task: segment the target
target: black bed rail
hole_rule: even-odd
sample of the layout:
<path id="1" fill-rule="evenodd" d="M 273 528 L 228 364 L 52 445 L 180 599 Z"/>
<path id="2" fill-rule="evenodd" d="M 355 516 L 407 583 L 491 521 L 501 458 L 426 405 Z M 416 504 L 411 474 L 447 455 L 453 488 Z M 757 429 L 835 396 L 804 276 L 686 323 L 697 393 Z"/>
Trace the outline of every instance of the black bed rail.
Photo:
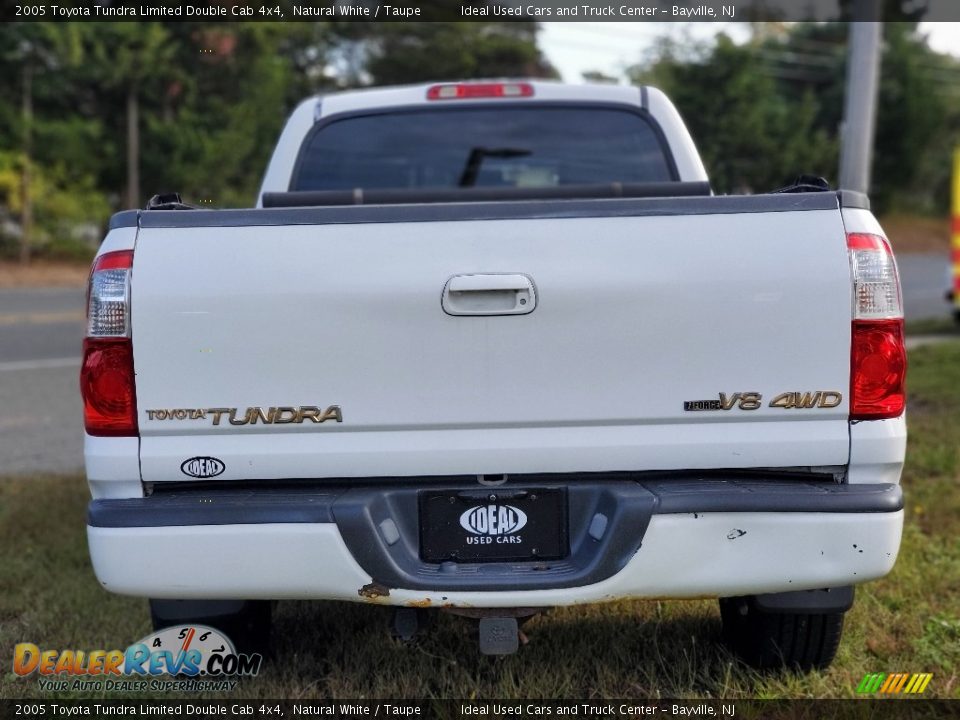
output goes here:
<path id="1" fill-rule="evenodd" d="M 269 192 L 263 194 L 262 203 L 264 208 L 314 207 L 326 206 L 449 203 L 522 200 L 583 199 L 710 196 L 711 190 L 709 182 L 658 182 L 654 183 L 616 183 L 535 187 L 408 188 L 336 190 Z"/>

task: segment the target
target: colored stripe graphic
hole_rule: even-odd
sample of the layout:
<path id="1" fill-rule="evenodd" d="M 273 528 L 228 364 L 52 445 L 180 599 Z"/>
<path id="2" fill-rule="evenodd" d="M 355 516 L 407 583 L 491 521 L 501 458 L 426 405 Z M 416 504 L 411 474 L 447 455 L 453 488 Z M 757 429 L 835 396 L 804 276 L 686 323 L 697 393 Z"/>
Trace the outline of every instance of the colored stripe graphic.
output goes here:
<path id="1" fill-rule="evenodd" d="M 918 679 L 913 685 L 912 689 L 908 691 L 914 694 L 924 693 L 932 678 L 932 673 L 920 673 L 913 676 Z"/>
<path id="2" fill-rule="evenodd" d="M 905 673 L 901 673 L 899 677 L 897 682 L 894 687 L 889 691 L 892 693 L 900 693 L 902 689 L 905 685 L 909 677 L 909 675 Z"/>
<path id="3" fill-rule="evenodd" d="M 867 673 L 861 681 L 856 690 L 858 694 L 882 693 L 887 694 L 920 694 L 924 692 L 932 679 L 932 673 Z"/>
<path id="4" fill-rule="evenodd" d="M 884 673 L 867 673 L 855 691 L 858 693 L 872 693 L 877 692 L 880 688 L 881 684 L 886 676 Z"/>
<path id="5" fill-rule="evenodd" d="M 900 677 L 900 673 L 895 673 L 888 675 L 886 680 L 881 687 L 880 690 L 881 693 L 891 693 L 896 684 Z"/>

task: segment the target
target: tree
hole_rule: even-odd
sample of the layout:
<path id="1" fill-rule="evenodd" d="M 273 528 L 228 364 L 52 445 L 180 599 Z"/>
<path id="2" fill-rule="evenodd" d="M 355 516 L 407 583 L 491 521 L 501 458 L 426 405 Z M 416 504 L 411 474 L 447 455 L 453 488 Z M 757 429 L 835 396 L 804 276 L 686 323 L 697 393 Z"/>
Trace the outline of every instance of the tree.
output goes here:
<path id="1" fill-rule="evenodd" d="M 0 24 L 0 96 L 13 101 L 0 104 L 0 234 L 0 253 L 10 257 L 24 241 L 39 253 L 90 253 L 111 210 L 141 206 L 149 195 L 163 191 L 181 191 L 188 202 L 226 206 L 249 205 L 282 125 L 295 104 L 313 94 L 341 88 L 442 79 L 524 75 L 555 76 L 536 46 L 537 25 L 528 22 L 426 23 L 222 23 L 169 21 L 133 23 L 77 23 L 41 22 Z M 30 40 L 30 53 L 23 53 L 22 41 Z M 30 233 L 31 199 L 35 221 Z"/>
<path id="2" fill-rule="evenodd" d="M 791 102 L 778 93 L 774 78 L 758 71 L 754 48 L 736 45 L 728 36 L 720 34 L 713 46 L 702 46 L 693 50 L 676 48 L 669 40 L 661 44 L 652 62 L 628 72 L 635 82 L 658 85 L 671 97 L 684 117 L 699 147 L 715 190 L 719 192 L 762 192 L 781 186 L 800 173 L 834 176 L 836 167 L 836 141 L 815 127 L 816 101 L 810 93 Z"/>
<path id="3" fill-rule="evenodd" d="M 138 207 L 142 205 L 140 178 L 140 98 L 147 93 L 155 92 L 172 70 L 170 62 L 174 55 L 174 49 L 164 23 L 97 23 L 97 34 L 88 37 L 94 75 L 104 86 L 122 94 L 124 98 L 126 127 L 126 207 Z"/>
<path id="4" fill-rule="evenodd" d="M 176 53 L 172 64 L 184 70 L 170 77 L 157 98 L 144 128 L 145 140 L 143 167 L 148 193 L 179 190 L 189 202 L 222 206 L 249 206 L 285 119 L 295 105 L 310 95 L 330 89 L 334 83 L 325 71 L 335 41 L 324 23 L 246 23 L 224 24 L 183 23 L 170 25 L 169 32 Z"/>
<path id="5" fill-rule="evenodd" d="M 11 23 L 0 27 L 0 95 L 19 98 L 19 103 L 0 104 L 0 137 L 9 137 L 13 142 L 0 143 L 0 165 L 4 174 L 3 193 L 7 201 L 0 205 L 0 215 L 4 207 L 17 213 L 20 222 L 17 235 L 19 261 L 26 264 L 35 250 L 43 249 L 51 237 L 51 224 L 56 222 L 56 210 L 65 206 L 62 202 L 51 202 L 51 196 L 78 179 L 83 184 L 83 172 L 67 169 L 64 157 L 51 168 L 51 148 L 61 149 L 49 143 L 49 134 L 54 125 L 48 118 L 39 116 L 34 107 L 62 100 L 63 77 L 78 57 L 79 35 L 73 24 L 39 23 Z M 91 198 L 91 208 L 102 208 L 98 198 Z"/>
<path id="6" fill-rule="evenodd" d="M 916 22 L 888 22 L 883 25 L 884 38 L 880 77 L 877 120 L 871 187 L 873 206 L 880 211 L 942 212 L 947 209 L 949 172 L 943 148 L 951 146 L 956 135 L 956 118 L 960 109 L 960 98 L 955 90 L 960 80 L 960 64 L 952 57 L 938 54 L 929 47 Z M 778 77 L 778 91 L 793 100 L 811 92 L 816 100 L 815 127 L 833 137 L 839 135 L 844 103 L 847 54 L 848 27 L 845 23 L 796 24 L 783 36 L 765 44 L 763 51 L 780 59 L 775 68 Z M 887 0 L 884 13 L 904 12 L 896 0 Z"/>
<path id="7" fill-rule="evenodd" d="M 770 28 L 740 46 L 721 35 L 714 44 L 684 44 L 661 40 L 647 60 L 629 72 L 634 80 L 661 86 L 677 104 L 701 150 L 716 190 L 727 192 L 740 188 L 757 192 L 780 184 L 801 171 L 835 180 L 845 91 L 848 25 L 841 23 L 799 23 Z M 945 149 L 955 146 L 960 123 L 960 61 L 931 51 L 915 22 L 885 23 L 871 196 L 875 211 L 907 210 L 931 213 L 947 211 L 949 170 Z"/>
<path id="8" fill-rule="evenodd" d="M 938 208 L 947 210 L 949 167 L 949 150 L 958 136 L 949 130 L 949 116 L 955 117 L 960 98 L 950 90 L 960 81 L 960 65 L 954 60 L 940 60 L 909 23 L 885 23 L 883 63 L 878 101 L 878 118 L 872 176 L 873 196 L 879 207 L 891 210 L 932 211 Z"/>
<path id="9" fill-rule="evenodd" d="M 346 38 L 363 42 L 364 70 L 371 84 L 383 85 L 458 79 L 512 77 L 557 77 L 556 71 L 541 54 L 536 44 L 537 25 L 533 22 L 438 22 L 434 23 L 386 23 L 342 30 Z"/>

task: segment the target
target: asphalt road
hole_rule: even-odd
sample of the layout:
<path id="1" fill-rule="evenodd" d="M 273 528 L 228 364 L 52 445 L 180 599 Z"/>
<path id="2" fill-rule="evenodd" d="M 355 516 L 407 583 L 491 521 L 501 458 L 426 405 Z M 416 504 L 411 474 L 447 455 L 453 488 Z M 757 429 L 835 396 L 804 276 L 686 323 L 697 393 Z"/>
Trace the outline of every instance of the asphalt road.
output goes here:
<path id="1" fill-rule="evenodd" d="M 82 468 L 83 420 L 78 388 L 79 357 L 84 331 L 84 289 L 0 289 L 0 409 L 0 475 L 34 472 L 73 472 Z"/>
<path id="2" fill-rule="evenodd" d="M 74 472 L 82 469 L 82 406 L 78 393 L 79 356 L 84 330 L 84 289 L 28 289 L 0 290 L 0 454 L 0 476 L 36 472 Z M 907 319 L 948 316 L 948 307 L 943 298 L 947 280 L 947 259 L 937 255 L 905 255 L 898 256 Z"/>
<path id="3" fill-rule="evenodd" d="M 901 280 L 906 318 L 912 320 L 941 317 L 948 317 L 950 313 L 949 305 L 945 300 L 945 295 L 950 283 L 948 257 L 934 254 L 904 254 L 896 257 Z"/>

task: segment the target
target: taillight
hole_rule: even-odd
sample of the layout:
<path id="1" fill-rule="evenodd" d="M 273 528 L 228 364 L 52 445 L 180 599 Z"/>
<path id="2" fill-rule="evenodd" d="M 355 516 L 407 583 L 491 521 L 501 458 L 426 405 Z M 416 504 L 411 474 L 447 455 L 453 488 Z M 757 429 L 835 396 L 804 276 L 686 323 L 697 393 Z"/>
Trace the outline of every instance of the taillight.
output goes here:
<path id="1" fill-rule="evenodd" d="M 427 100 L 442 100 L 463 99 L 533 97 L 534 89 L 530 83 L 520 82 L 499 82 L 495 83 L 461 83 L 434 85 L 427 89 Z"/>
<path id="2" fill-rule="evenodd" d="M 883 236 L 853 232 L 847 236 L 852 284 L 853 321 L 852 326 L 850 412 L 851 420 L 872 420 L 898 417 L 904 411 L 905 395 L 906 353 L 904 343 L 902 300 L 897 269 L 889 243 Z"/>
<path id="3" fill-rule="evenodd" d="M 97 258 L 92 269 L 88 288 L 87 327 L 80 378 L 81 393 L 84 401 L 85 428 L 88 434 L 100 436 L 136 436 L 138 432 L 132 347 L 130 328 L 130 280 L 133 257 L 133 250 L 107 253 Z"/>

